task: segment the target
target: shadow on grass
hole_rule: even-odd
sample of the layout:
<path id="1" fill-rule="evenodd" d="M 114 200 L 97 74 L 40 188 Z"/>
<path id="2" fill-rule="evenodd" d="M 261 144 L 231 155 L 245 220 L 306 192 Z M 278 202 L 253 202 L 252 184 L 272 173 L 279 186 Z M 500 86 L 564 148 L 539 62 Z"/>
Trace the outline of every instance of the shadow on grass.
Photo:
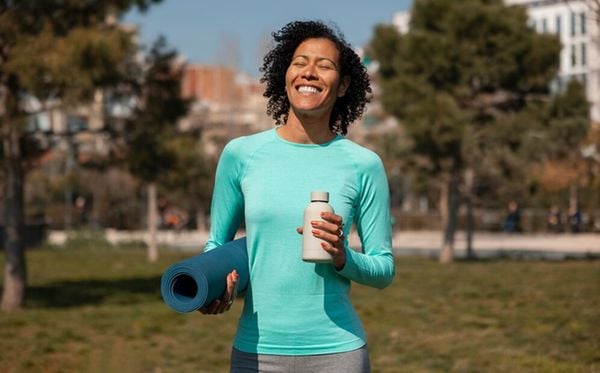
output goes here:
<path id="1" fill-rule="evenodd" d="M 62 281 L 43 286 L 34 286 L 27 289 L 27 301 L 28 307 L 43 308 L 64 308 L 104 304 L 129 304 L 147 301 L 153 301 L 161 299 L 160 292 L 160 276 L 142 278 L 132 278 L 96 280 Z"/>

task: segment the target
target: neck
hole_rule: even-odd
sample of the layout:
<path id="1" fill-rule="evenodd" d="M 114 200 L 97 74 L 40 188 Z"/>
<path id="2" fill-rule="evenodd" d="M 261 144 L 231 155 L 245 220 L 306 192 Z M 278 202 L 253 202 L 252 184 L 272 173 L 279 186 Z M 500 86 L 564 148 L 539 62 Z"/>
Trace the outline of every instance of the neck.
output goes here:
<path id="1" fill-rule="evenodd" d="M 328 142 L 334 139 L 337 135 L 329 129 L 329 115 L 319 117 L 299 116 L 295 114 L 293 109 L 291 109 L 286 124 L 278 128 L 277 132 L 281 137 L 287 141 L 304 144 L 320 144 Z"/>

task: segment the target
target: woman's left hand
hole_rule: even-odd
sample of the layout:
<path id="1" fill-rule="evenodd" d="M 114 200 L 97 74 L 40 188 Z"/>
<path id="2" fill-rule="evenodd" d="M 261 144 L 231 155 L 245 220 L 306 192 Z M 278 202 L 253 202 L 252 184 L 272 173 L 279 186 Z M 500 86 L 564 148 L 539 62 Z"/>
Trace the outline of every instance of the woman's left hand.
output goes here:
<path id="1" fill-rule="evenodd" d="M 341 270 L 344 266 L 346 262 L 346 256 L 344 243 L 343 220 L 341 216 L 327 212 L 321 212 L 321 218 L 325 221 L 310 221 L 313 228 L 312 233 L 314 236 L 325 241 L 321 243 L 322 248 L 332 256 L 334 266 L 337 270 Z M 297 228 L 298 233 L 302 234 L 302 228 Z"/>

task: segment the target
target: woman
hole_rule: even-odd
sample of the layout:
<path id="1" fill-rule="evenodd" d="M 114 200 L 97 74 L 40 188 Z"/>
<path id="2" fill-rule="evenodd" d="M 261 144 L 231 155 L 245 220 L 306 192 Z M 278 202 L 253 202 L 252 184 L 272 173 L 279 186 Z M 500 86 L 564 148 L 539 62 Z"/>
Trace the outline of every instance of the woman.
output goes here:
<path id="1" fill-rule="evenodd" d="M 381 289 L 391 283 L 394 273 L 391 240 L 388 184 L 381 161 L 376 154 L 344 138 L 348 125 L 362 114 L 370 90 L 368 76 L 358 57 L 340 35 L 322 22 L 292 22 L 273 34 L 276 45 L 264 58 L 262 82 L 266 83 L 265 97 L 269 99 L 267 112 L 276 120 L 276 128 L 253 135 L 235 139 L 226 146 L 219 161 L 211 211 L 211 230 L 206 249 L 210 250 L 233 239 L 242 219 L 245 218 L 251 284 L 246 294 L 244 307 L 233 345 L 231 371 L 324 372 L 370 372 L 365 332 L 348 298 L 351 280 Z M 327 190 L 335 213 L 322 213 L 323 222 L 313 221 L 313 232 L 301 232 L 303 212 L 312 191 Z M 313 235 L 324 240 L 322 247 L 333 257 L 333 263 L 308 263 L 301 260 L 302 236 L 296 233 Z M 227 275 L 227 294 L 204 309 L 204 313 L 217 314 L 228 310 L 234 297 L 238 274 L 234 272 Z M 349 249 L 346 237 L 354 221 L 362 243 L 362 253 Z"/>

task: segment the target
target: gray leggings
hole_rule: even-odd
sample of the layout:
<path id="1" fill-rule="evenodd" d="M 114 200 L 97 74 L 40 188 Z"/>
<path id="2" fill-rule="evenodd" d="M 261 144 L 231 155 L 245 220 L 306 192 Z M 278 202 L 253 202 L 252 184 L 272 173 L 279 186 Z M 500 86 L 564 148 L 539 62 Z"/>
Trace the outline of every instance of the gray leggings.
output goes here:
<path id="1" fill-rule="evenodd" d="M 266 373 L 312 373 L 316 372 L 323 373 L 371 373 L 368 350 L 366 345 L 358 349 L 347 352 L 319 355 L 302 355 L 298 356 L 278 355 L 273 355 L 246 353 L 233 347 L 231 357 L 231 368 L 230 373 L 251 373 L 255 372 Z"/>

